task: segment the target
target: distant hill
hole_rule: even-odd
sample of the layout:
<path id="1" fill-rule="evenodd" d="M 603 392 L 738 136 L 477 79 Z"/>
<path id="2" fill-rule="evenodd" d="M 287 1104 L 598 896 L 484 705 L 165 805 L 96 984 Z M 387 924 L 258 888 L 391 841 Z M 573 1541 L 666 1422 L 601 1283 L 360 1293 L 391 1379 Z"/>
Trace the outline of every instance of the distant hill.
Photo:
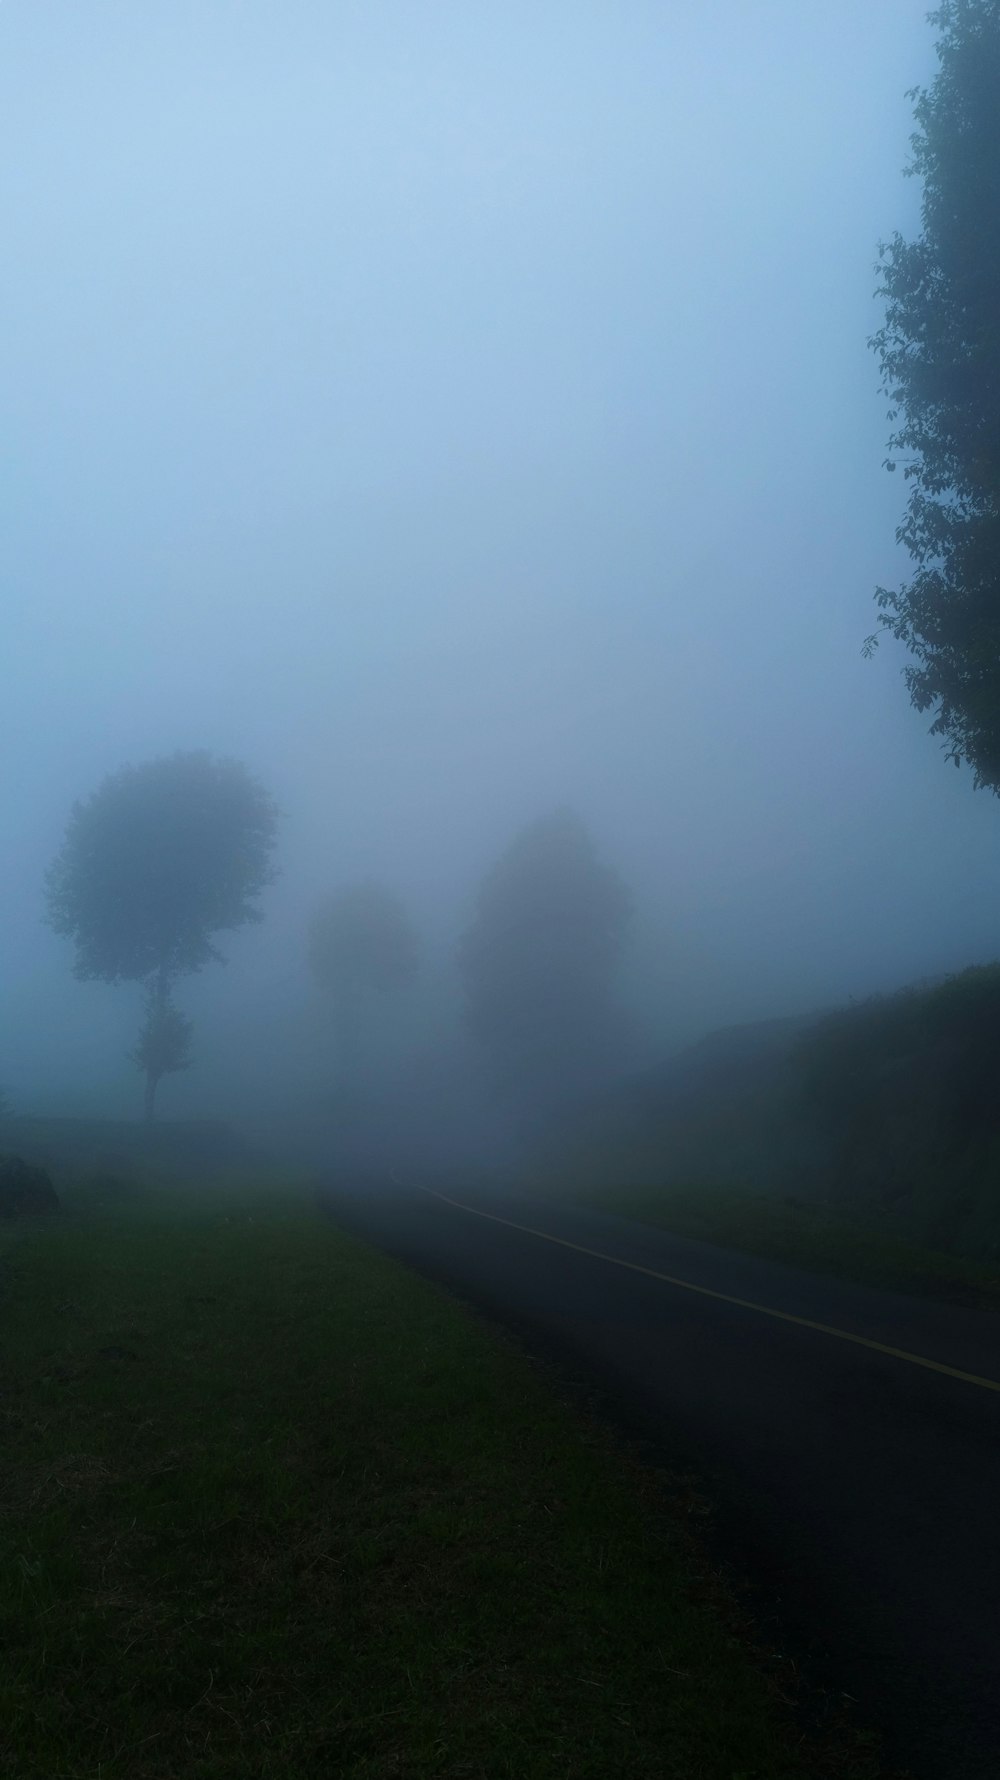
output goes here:
<path id="1" fill-rule="evenodd" d="M 666 1180 L 730 1185 L 742 1183 L 763 1189 L 793 1183 L 800 1191 L 803 1169 L 816 1163 L 811 1133 L 802 1127 L 795 1110 L 796 1053 L 803 1036 L 824 1017 L 816 1014 L 742 1024 L 714 1031 L 638 1076 L 625 1081 L 549 1138 L 541 1166 L 550 1178 L 554 1170 L 567 1184 L 619 1182 L 634 1187 L 655 1187 Z"/>
<path id="2" fill-rule="evenodd" d="M 818 1201 L 911 1239 L 961 1254 L 1000 1256 L 1000 969 L 1000 964 L 981 966 L 831 1011 L 719 1029 L 618 1089 L 551 1140 L 539 1165 L 547 1180 L 581 1187 L 657 1190 L 668 1187 L 745 1188 Z"/>
<path id="3" fill-rule="evenodd" d="M 824 1017 L 824 1012 L 733 1025 L 713 1031 L 676 1053 L 654 1070 L 645 1072 L 628 1086 L 643 1107 L 674 1107 L 700 1097 L 715 1098 L 754 1092 L 783 1068 L 796 1041 Z"/>

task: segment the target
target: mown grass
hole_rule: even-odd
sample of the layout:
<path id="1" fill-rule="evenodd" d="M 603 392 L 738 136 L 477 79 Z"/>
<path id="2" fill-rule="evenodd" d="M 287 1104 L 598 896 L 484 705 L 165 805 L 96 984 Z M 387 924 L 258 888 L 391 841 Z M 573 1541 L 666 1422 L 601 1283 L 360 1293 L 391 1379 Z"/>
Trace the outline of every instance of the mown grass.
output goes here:
<path id="1" fill-rule="evenodd" d="M 862 1750 L 801 1745 L 787 1708 L 738 1635 L 719 1584 L 696 1554 L 681 1515 L 604 1436 L 557 1399 L 525 1359 L 426 1284 L 337 1231 L 302 1195 L 228 1189 L 201 1198 L 110 1191 L 73 1197 L 65 1217 L 6 1247 L 0 1305 L 0 1769 L 6 1780 L 296 1780 L 296 1776 L 405 1777 L 674 1777 L 685 1780 L 799 1780 L 809 1775 L 873 1776 L 876 1765 Z"/>
<path id="2" fill-rule="evenodd" d="M 678 1234 L 712 1242 L 806 1269 L 905 1293 L 930 1296 L 969 1306 L 1000 1309 L 1000 1271 L 995 1267 L 979 1267 L 963 1258 L 925 1248 L 807 1202 L 790 1202 L 787 1197 L 708 1185 L 620 1188 L 603 1184 L 586 1186 L 576 1196 L 582 1203 L 663 1226 Z"/>

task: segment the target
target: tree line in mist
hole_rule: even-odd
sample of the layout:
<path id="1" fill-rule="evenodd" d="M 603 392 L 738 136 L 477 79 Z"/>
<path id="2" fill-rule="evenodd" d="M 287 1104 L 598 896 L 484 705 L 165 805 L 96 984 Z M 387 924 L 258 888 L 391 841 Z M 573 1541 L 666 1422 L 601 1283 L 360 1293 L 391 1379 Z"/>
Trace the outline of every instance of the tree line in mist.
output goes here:
<path id="1" fill-rule="evenodd" d="M 192 1062 L 192 1026 L 175 999 L 182 980 L 220 958 L 218 936 L 263 919 L 259 898 L 276 875 L 279 810 L 274 800 L 241 763 L 195 751 L 122 768 L 73 808 L 61 848 L 46 877 L 49 925 L 75 945 L 74 972 L 78 979 L 142 985 L 144 1014 L 132 1056 L 145 1081 L 145 1117 L 152 1119 L 159 1082 Z M 502 1095 L 529 1114 L 586 1091 L 611 1073 L 628 1024 L 616 996 L 616 976 L 630 912 L 629 896 L 616 873 L 600 859 L 583 823 L 570 811 L 555 811 L 531 824 L 512 840 L 480 887 L 473 917 L 457 948 L 468 1029 L 478 1039 Z M 419 971 L 419 939 L 400 900 L 383 884 L 364 882 L 333 887 L 315 908 L 301 941 L 313 979 L 328 999 L 338 1043 L 341 1087 L 356 1088 L 362 1068 L 366 1010 L 373 996 L 403 995 Z"/>
<path id="2" fill-rule="evenodd" d="M 938 73 L 929 90 L 916 92 L 910 172 L 922 180 L 921 230 L 913 241 L 896 234 L 881 250 L 879 292 L 885 302 L 885 323 L 872 340 L 890 409 L 889 470 L 901 462 L 910 497 L 896 537 L 915 567 L 910 582 L 876 594 L 884 629 L 908 648 L 907 688 L 955 763 L 968 762 L 979 785 L 1000 793 L 1000 13 L 994 0 L 947 0 L 936 10 Z M 191 1061 L 192 1026 L 174 999 L 180 981 L 219 957 L 215 937 L 261 918 L 259 898 L 273 876 L 279 811 L 270 796 L 239 763 L 186 752 L 116 772 L 75 809 L 48 879 L 48 918 L 57 932 L 73 940 L 78 977 L 143 985 L 144 1016 L 133 1056 L 146 1081 L 146 1112 L 152 1115 L 158 1081 Z M 526 1105 L 587 1088 L 622 1052 L 624 1024 L 614 985 L 629 913 L 627 893 L 576 817 L 564 812 L 545 817 L 515 837 L 484 883 L 458 954 L 468 1021 L 505 1093 Z M 381 885 L 333 886 L 302 939 L 315 979 L 329 997 L 345 1072 L 358 1067 L 366 1004 L 374 994 L 403 994 L 418 968 L 418 943 L 400 903 Z"/>

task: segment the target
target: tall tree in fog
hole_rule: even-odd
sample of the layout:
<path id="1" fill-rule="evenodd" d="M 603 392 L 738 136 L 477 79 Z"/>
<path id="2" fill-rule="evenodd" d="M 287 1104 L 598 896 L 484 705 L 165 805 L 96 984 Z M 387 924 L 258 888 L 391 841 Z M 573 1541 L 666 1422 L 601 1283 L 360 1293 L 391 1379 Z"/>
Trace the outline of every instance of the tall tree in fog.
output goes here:
<path id="1" fill-rule="evenodd" d="M 399 990 L 412 982 L 417 966 L 417 941 L 401 903 L 392 893 L 377 884 L 368 882 L 334 891 L 318 906 L 310 922 L 308 936 L 308 960 L 316 982 L 332 998 L 345 1075 L 353 1081 L 358 1067 L 365 1002 L 373 995 Z"/>
<path id="2" fill-rule="evenodd" d="M 606 1077 L 621 1054 L 623 1024 L 615 993 L 615 978 L 629 913 L 629 898 L 617 874 L 599 859 L 585 827 L 573 813 L 562 810 L 532 824 L 517 837 L 487 877 L 479 893 L 474 920 L 460 943 L 460 962 L 470 1026 L 491 1055 L 500 1084 L 530 1117 L 568 1104 Z"/>
<path id="3" fill-rule="evenodd" d="M 893 591 L 880 587 L 875 598 L 887 616 L 882 627 L 907 645 L 915 659 L 906 669 L 907 686 L 916 709 L 935 711 L 932 732 L 943 737 L 949 759 L 971 762 L 977 783 L 1000 793 L 1000 9 L 995 0 L 950 0 L 931 16 L 938 29 L 938 73 L 930 90 L 916 90 L 911 172 L 923 179 L 922 233 L 912 242 L 897 235 L 880 250 L 881 293 L 886 299 L 886 323 L 873 339 L 896 430 L 891 434 L 889 469 L 898 453 L 911 486 L 906 515 L 896 533 L 916 565 L 912 580 Z"/>
<path id="4" fill-rule="evenodd" d="M 274 802 L 240 763 L 192 751 L 110 774 L 88 800 L 74 804 L 62 847 L 47 876 L 48 920 L 57 932 L 75 940 L 75 973 L 79 979 L 145 983 L 145 1020 L 134 1057 L 146 1076 L 146 1113 L 151 1118 L 158 1079 L 188 1062 L 189 1025 L 173 1006 L 171 995 L 177 980 L 221 958 L 213 936 L 262 919 L 256 900 L 274 875 L 272 865 L 278 813 Z"/>

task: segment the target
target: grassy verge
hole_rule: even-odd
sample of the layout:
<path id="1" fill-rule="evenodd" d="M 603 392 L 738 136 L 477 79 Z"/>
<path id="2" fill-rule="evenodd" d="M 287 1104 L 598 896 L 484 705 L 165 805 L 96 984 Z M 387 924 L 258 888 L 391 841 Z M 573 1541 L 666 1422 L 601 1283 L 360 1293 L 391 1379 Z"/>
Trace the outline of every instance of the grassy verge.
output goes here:
<path id="1" fill-rule="evenodd" d="M 641 1776 L 742 1780 L 797 1780 L 822 1772 L 860 1779 L 877 1771 L 863 1752 L 804 1755 L 785 1707 L 739 1640 L 680 1520 L 612 1445 L 553 1397 L 531 1365 L 430 1287 L 339 1233 L 300 1196 L 230 1190 L 200 1201 L 155 1194 L 71 1200 L 65 1218 L 6 1247 L 0 1301 L 0 1766 L 6 1780 L 146 1780 L 462 1776 L 467 1780 Z"/>
<path id="2" fill-rule="evenodd" d="M 726 1190 L 710 1186 L 621 1189 L 605 1186 L 588 1188 L 575 1196 L 581 1201 L 621 1215 L 661 1225 L 679 1234 L 728 1246 L 810 1270 L 902 1292 L 931 1296 L 970 1306 L 1000 1309 L 1000 1273 L 957 1257 L 921 1247 L 813 1206 L 744 1190 Z"/>

